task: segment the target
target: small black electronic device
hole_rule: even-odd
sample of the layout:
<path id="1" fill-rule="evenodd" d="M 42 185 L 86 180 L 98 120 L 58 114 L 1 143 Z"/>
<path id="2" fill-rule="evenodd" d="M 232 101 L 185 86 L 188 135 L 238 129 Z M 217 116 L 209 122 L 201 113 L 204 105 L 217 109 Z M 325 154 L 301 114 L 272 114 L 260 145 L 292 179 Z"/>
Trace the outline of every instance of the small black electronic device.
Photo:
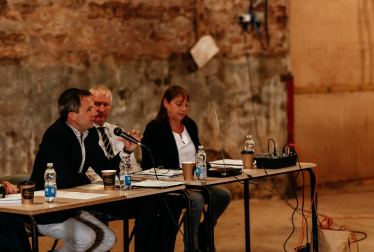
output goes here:
<path id="1" fill-rule="evenodd" d="M 210 177 L 225 177 L 236 176 L 242 174 L 242 170 L 241 168 L 225 167 L 227 168 L 217 167 L 211 167 L 207 172 L 207 176 Z"/>
<path id="2" fill-rule="evenodd" d="M 275 143 L 273 139 L 269 139 L 268 144 L 268 153 L 257 155 L 254 159 L 256 162 L 257 168 L 262 169 L 260 168 L 271 169 L 276 169 L 288 167 L 297 165 L 296 164 L 297 158 L 297 156 L 293 150 L 288 150 L 286 153 L 285 146 L 282 151 L 283 152 L 276 152 Z M 269 150 L 269 144 L 270 140 L 272 140 L 274 144 L 274 151 L 272 154 Z"/>

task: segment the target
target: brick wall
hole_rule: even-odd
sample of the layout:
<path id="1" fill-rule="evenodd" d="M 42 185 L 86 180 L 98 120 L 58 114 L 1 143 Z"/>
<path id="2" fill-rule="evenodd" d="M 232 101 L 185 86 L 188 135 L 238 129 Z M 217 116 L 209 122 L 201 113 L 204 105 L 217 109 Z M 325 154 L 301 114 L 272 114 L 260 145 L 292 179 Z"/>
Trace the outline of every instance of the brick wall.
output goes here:
<path id="1" fill-rule="evenodd" d="M 207 0 L 202 2 L 204 17 L 204 33 L 212 35 L 221 51 L 202 69 L 193 69 L 188 51 L 198 41 L 196 27 L 202 24 L 196 20 L 197 1 L 188 0 L 180 1 L 175 0 L 151 1 L 59 0 L 49 1 L 45 0 L 11 1 L 0 0 L 0 130 L 0 176 L 21 173 L 31 173 L 34 158 L 44 131 L 57 119 L 57 98 L 66 88 L 75 87 L 87 89 L 99 83 L 108 87 L 113 91 L 113 110 L 109 121 L 128 129 L 136 128 L 144 131 L 145 125 L 155 117 L 164 90 L 170 85 L 181 85 L 189 91 L 191 98 L 189 114 L 198 124 L 201 141 L 208 150 L 219 151 L 220 147 L 214 113 L 216 109 L 220 125 L 223 149 L 232 158 L 238 158 L 249 130 L 257 143 L 256 152 L 261 153 L 259 142 L 265 152 L 268 138 L 274 138 L 279 149 L 287 142 L 287 100 L 285 84 L 280 81 L 280 76 L 290 71 L 286 6 L 284 1 L 269 1 L 268 12 L 269 48 L 263 51 L 257 33 L 246 34 L 246 47 L 241 27 L 235 20 L 235 14 L 247 12 L 248 1 Z M 251 122 L 253 103 L 255 107 L 259 139 L 255 133 L 255 127 Z M 254 93 L 251 91 L 245 55 L 247 49 L 249 66 Z M 263 11 L 264 7 L 260 6 L 256 11 Z M 141 152 L 137 150 L 136 155 L 140 158 Z"/>

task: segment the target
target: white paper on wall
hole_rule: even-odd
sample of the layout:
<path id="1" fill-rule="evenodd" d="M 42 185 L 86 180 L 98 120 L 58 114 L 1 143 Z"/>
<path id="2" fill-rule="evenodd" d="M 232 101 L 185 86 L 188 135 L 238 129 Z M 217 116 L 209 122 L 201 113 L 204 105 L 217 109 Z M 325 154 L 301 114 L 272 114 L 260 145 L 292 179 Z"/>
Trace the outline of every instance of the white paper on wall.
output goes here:
<path id="1" fill-rule="evenodd" d="M 219 48 L 217 47 L 213 38 L 211 35 L 203 35 L 199 40 L 192 48 L 190 52 L 195 62 L 199 68 L 203 67 L 205 64 L 219 52 Z"/>

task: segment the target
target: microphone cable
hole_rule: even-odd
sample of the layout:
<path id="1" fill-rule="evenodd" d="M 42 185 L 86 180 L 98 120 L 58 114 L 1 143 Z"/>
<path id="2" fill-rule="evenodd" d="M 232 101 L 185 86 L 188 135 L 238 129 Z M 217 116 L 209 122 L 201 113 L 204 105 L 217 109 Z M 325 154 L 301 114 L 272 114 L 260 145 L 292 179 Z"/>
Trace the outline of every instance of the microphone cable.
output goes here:
<path id="1" fill-rule="evenodd" d="M 293 145 L 289 144 L 286 144 L 283 148 L 283 149 L 288 145 L 295 153 L 297 160 L 297 164 L 301 170 L 297 172 L 297 173 L 293 181 L 293 191 L 296 201 L 296 207 L 293 207 L 284 196 L 280 196 L 275 183 L 274 182 L 275 190 L 278 192 L 276 193 L 266 187 L 261 183 L 265 182 L 266 183 L 271 178 L 264 167 L 264 163 L 262 163 L 261 167 L 264 171 L 266 175 L 266 179 L 260 179 L 260 181 L 253 179 L 251 175 L 244 172 L 242 173 L 244 174 L 255 181 L 254 183 L 250 182 L 248 183 L 250 184 L 260 186 L 274 195 L 280 199 L 285 201 L 291 209 L 293 209 L 292 217 L 291 219 L 293 228 L 291 233 L 284 243 L 283 245 L 284 251 L 287 251 L 285 245 L 286 247 L 287 242 L 291 237 L 293 234 L 295 230 L 294 216 L 296 212 L 297 213 L 301 215 L 305 222 L 306 228 L 308 230 L 307 216 L 305 216 L 304 211 L 304 191 L 305 183 L 304 185 L 305 180 L 303 175 L 303 187 L 302 193 L 303 197 L 302 206 L 301 212 L 298 211 L 299 201 L 296 192 L 295 183 L 297 178 L 302 170 L 299 158 L 299 156 Z M 243 182 L 239 180 L 236 176 L 232 176 L 241 184 L 245 184 Z M 307 238 L 307 243 L 308 241 L 308 231 L 306 232 Z M 268 148 L 268 153 L 270 158 L 270 153 Z"/>
<path id="2" fill-rule="evenodd" d="M 181 230 L 178 224 L 175 220 L 171 210 L 168 205 L 166 200 L 166 196 L 164 195 L 163 194 L 164 201 L 167 208 L 170 214 L 174 224 L 177 228 L 179 232 L 180 232 L 183 237 L 184 237 L 184 234 Z"/>
<path id="3" fill-rule="evenodd" d="M 152 161 L 155 174 L 157 181 L 158 179 L 158 175 L 157 174 L 155 165 L 151 150 L 143 144 L 140 146 L 143 147 L 149 151 Z"/>

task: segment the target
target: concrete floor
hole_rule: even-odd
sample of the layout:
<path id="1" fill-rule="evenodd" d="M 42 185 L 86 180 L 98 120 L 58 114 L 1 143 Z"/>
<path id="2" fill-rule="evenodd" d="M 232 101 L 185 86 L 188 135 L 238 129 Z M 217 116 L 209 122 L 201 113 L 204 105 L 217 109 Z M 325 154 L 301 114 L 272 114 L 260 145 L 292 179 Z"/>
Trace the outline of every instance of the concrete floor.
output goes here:
<path id="1" fill-rule="evenodd" d="M 372 182 L 368 184 L 351 184 L 337 188 L 324 188 L 318 189 L 318 210 L 320 221 L 324 218 L 322 215 L 332 217 L 338 225 L 346 225 L 352 230 L 359 231 L 367 233 L 368 237 L 364 240 L 359 242 L 359 251 L 373 251 L 374 241 L 372 238 L 374 234 L 374 184 Z M 251 229 L 251 251 L 267 252 L 284 251 L 283 247 L 285 241 L 292 231 L 292 225 L 291 218 L 293 211 L 283 200 L 275 197 L 269 199 L 250 199 Z M 215 241 L 217 252 L 241 251 L 245 251 L 244 226 L 244 207 L 243 200 L 233 200 L 225 212 L 221 217 L 215 229 Z M 296 229 L 293 235 L 286 244 L 286 251 L 292 251 L 296 247 L 301 233 L 301 219 L 300 214 L 295 214 L 294 221 Z M 54 240 L 44 236 L 40 240 L 40 251 L 46 251 L 50 249 Z M 122 224 L 120 221 L 110 222 L 110 227 L 115 231 L 118 237 L 122 237 Z M 184 251 L 183 247 L 182 235 L 178 234 L 175 251 L 180 252 Z M 119 239 L 116 247 L 111 251 L 115 252 L 123 251 L 123 242 Z M 292 199 L 288 201 L 292 206 L 296 206 L 296 200 Z M 352 246 L 352 252 L 357 251 L 356 242 Z M 310 197 L 307 197 L 305 202 L 310 203 Z M 358 235 L 359 240 L 364 235 Z M 310 195 L 308 188 L 306 195 Z M 130 250 L 133 251 L 133 243 Z M 61 241 L 58 246 L 62 245 Z"/>

